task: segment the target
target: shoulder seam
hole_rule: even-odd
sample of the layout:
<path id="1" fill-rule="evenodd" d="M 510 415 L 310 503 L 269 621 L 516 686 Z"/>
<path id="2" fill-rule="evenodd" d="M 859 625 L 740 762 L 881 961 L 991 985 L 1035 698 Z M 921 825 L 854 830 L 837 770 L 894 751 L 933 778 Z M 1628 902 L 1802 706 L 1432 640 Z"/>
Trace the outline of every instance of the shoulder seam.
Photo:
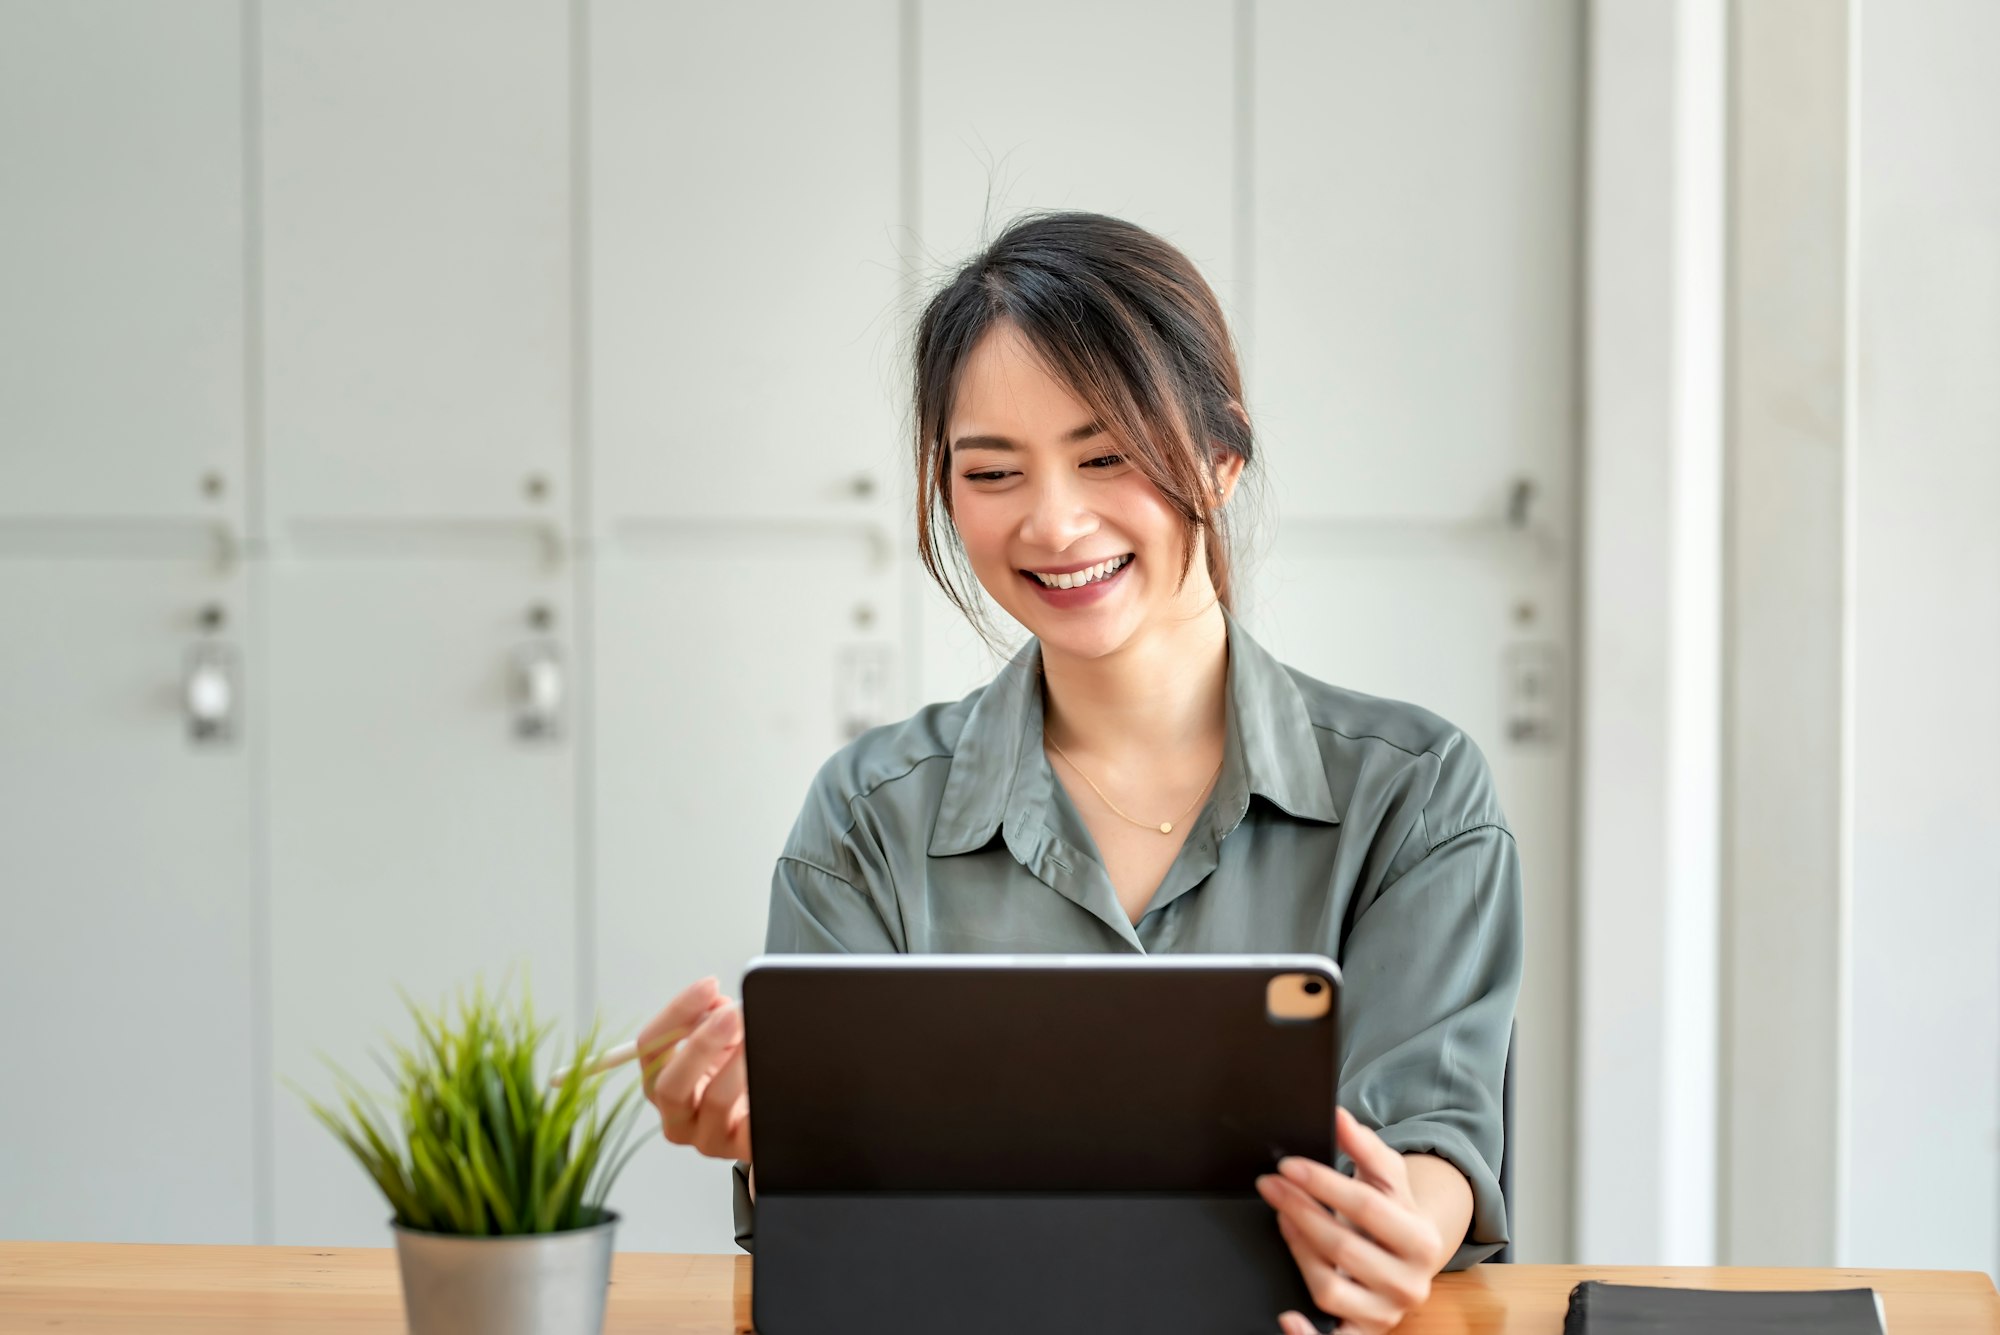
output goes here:
<path id="1" fill-rule="evenodd" d="M 1495 821 L 1484 821 L 1465 827 L 1428 844 L 1426 855 L 1436 852 L 1440 848 L 1462 837 L 1488 829 L 1495 830 L 1508 837 L 1511 841 L 1514 837 L 1512 832 L 1505 824 Z"/>
<path id="2" fill-rule="evenodd" d="M 903 771 L 883 777 L 867 788 L 848 797 L 843 804 L 849 813 L 849 824 L 841 831 L 843 835 L 851 831 L 858 819 L 853 812 L 853 803 L 865 800 L 882 787 L 908 776 L 924 763 L 937 759 L 950 759 L 956 754 L 950 750 L 922 755 L 913 761 Z"/>
<path id="3" fill-rule="evenodd" d="M 1489 829 L 1496 830 L 1512 841 L 1513 833 L 1501 822 L 1483 822 L 1462 828 L 1433 842 L 1428 842 L 1428 826 L 1427 815 L 1420 811 L 1419 815 L 1426 832 L 1427 846 L 1424 854 L 1411 862 L 1410 866 L 1386 879 L 1377 892 L 1378 896 L 1386 893 L 1412 870 L 1430 856 L 1447 845 L 1465 836 Z"/>
<path id="4" fill-rule="evenodd" d="M 776 860 L 780 863 L 790 862 L 820 873 L 846 886 L 860 894 L 859 887 L 842 875 L 809 859 L 790 853 L 781 853 Z"/>
<path id="5" fill-rule="evenodd" d="M 1444 758 L 1439 752 L 1429 749 L 1416 751 L 1384 737 L 1373 734 L 1354 734 L 1348 733 L 1332 725 L 1309 720 L 1315 729 L 1326 731 L 1349 740 L 1376 740 L 1414 758 L 1420 758 L 1427 755 L 1437 759 L 1442 765 Z"/>

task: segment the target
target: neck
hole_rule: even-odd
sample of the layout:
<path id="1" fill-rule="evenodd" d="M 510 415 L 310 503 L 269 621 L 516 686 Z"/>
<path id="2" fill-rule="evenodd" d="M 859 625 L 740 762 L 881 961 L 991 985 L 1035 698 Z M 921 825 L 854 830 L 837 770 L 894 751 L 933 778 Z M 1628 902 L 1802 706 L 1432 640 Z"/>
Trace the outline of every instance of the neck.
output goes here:
<path id="1" fill-rule="evenodd" d="M 1194 618 L 1146 629 L 1112 654 L 1085 660 L 1043 650 L 1043 669 L 1047 684 L 1044 733 L 1069 752 L 1115 759 L 1174 758 L 1194 750 L 1217 751 L 1226 731 L 1227 627 L 1219 605 L 1211 603 Z"/>

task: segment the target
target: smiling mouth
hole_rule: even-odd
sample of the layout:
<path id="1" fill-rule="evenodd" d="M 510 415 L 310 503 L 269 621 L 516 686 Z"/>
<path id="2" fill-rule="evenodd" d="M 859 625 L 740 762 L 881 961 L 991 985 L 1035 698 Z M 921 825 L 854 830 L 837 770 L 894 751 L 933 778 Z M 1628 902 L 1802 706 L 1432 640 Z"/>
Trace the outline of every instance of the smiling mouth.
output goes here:
<path id="1" fill-rule="evenodd" d="M 1081 570 L 1054 575 L 1025 570 L 1020 572 L 1035 579 L 1045 587 L 1053 589 L 1072 589 L 1109 579 L 1133 559 L 1132 552 Z"/>

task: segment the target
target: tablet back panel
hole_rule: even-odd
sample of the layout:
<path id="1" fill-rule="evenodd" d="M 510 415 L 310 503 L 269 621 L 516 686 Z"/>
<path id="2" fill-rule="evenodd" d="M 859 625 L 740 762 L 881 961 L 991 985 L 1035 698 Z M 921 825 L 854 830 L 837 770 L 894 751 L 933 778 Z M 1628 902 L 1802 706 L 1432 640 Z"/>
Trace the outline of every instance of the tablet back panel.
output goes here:
<path id="1" fill-rule="evenodd" d="M 743 990 L 759 1191 L 1245 1191 L 1285 1153 L 1331 1161 L 1337 1054 L 1334 1005 L 1317 1021 L 1272 1021 L 1267 1015 L 1267 983 L 1275 973 L 1316 973 L 1334 996 L 1338 970 L 1319 957 L 1286 957 L 1286 966 L 1156 961 L 1137 966 L 1083 957 L 1078 963 L 1040 967 L 952 963 L 769 964 L 747 972 Z"/>
<path id="2" fill-rule="evenodd" d="M 1034 1330 L 1043 1334 L 1144 1328 L 1151 1335 L 1273 1329 L 1278 1311 L 1314 1309 L 1254 1180 L 1287 1153 L 1332 1161 L 1338 969 L 1323 957 L 1267 956 L 1253 959 L 1045 957 L 1002 965 L 978 957 L 760 960 L 743 981 L 758 1189 L 754 1310 L 760 1335 Z M 1278 972 L 1317 975 L 1333 1003 L 1318 1020 L 1274 1022 L 1267 1014 L 1267 983 Z"/>

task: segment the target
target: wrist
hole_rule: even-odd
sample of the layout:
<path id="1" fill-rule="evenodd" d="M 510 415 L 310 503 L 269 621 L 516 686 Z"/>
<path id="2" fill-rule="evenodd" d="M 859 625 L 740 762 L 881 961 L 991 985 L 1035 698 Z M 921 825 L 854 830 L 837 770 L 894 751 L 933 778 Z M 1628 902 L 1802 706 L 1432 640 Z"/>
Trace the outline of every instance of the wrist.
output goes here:
<path id="1" fill-rule="evenodd" d="M 1404 1155 L 1409 1171 L 1409 1183 L 1419 1214 L 1430 1223 L 1435 1239 L 1433 1254 L 1428 1260 L 1432 1273 L 1437 1273 L 1452 1259 L 1469 1230 L 1473 1212 L 1473 1197 L 1470 1183 L 1459 1169 L 1448 1160 L 1428 1152 L 1420 1151 Z"/>

